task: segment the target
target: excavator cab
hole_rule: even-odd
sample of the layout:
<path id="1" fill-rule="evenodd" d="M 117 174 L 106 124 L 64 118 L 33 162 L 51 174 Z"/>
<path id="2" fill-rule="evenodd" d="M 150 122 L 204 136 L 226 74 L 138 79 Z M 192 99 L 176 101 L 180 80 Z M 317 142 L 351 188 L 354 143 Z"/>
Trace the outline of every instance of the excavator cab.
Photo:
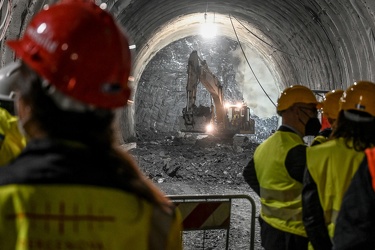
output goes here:
<path id="1" fill-rule="evenodd" d="M 239 104 L 237 105 L 226 105 L 227 119 L 228 117 L 227 125 L 228 129 L 234 130 L 239 134 L 254 134 L 255 130 L 255 125 L 254 120 L 250 118 L 250 108 L 245 104 Z"/>

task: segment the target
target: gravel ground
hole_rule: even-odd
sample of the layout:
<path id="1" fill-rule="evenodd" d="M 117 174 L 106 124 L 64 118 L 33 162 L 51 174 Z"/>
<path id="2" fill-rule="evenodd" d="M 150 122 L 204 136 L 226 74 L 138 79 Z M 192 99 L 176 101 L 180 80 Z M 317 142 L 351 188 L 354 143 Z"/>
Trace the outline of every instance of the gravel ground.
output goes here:
<path id="1" fill-rule="evenodd" d="M 255 149 L 258 144 L 250 141 L 245 137 L 237 137 L 233 140 L 220 140 L 210 136 L 182 134 L 174 136 L 168 135 L 155 135 L 151 137 L 144 138 L 136 143 L 124 145 L 135 159 L 146 176 L 152 180 L 168 195 L 213 195 L 244 194 L 249 196 L 255 201 L 256 209 L 252 211 L 250 202 L 245 199 L 237 199 L 232 202 L 231 211 L 230 241 L 229 249 L 239 250 L 244 249 L 249 249 L 250 235 L 250 225 L 251 213 L 255 212 L 257 218 L 259 211 L 259 198 L 244 181 L 242 175 L 243 168 L 251 158 Z M 226 232 L 222 230 L 206 231 L 205 249 L 225 249 L 225 238 Z M 184 249 L 202 249 L 203 235 L 196 232 L 190 232 L 184 235 Z M 256 218 L 254 249 L 260 249 L 259 225 Z"/>

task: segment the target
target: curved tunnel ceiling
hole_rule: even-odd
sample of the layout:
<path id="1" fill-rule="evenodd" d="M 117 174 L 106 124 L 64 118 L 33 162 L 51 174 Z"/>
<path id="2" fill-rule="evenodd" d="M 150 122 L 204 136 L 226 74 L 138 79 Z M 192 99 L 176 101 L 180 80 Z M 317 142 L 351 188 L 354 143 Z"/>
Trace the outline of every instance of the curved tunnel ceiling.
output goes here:
<path id="1" fill-rule="evenodd" d="M 262 36 L 259 31 L 253 28 L 244 20 L 235 19 L 229 15 L 224 15 L 211 12 L 204 13 L 200 13 L 185 15 L 174 19 L 170 21 L 162 27 L 149 39 L 145 47 L 137 52 L 134 68 L 134 76 L 137 82 L 144 69 L 144 68 L 157 52 L 173 42 L 189 36 L 200 35 L 202 27 L 206 22 L 213 22 L 217 31 L 215 36 L 223 36 L 234 40 L 238 39 L 242 46 L 252 48 L 262 55 L 263 57 L 271 67 L 274 65 L 271 59 L 272 57 L 267 54 L 267 50 L 264 50 L 264 46 L 270 47 L 267 42 L 263 40 Z M 275 77 L 277 77 L 277 68 L 272 68 Z M 249 33 L 251 29 L 252 37 L 247 37 Z M 206 13 L 207 18 L 204 17 Z"/>
<path id="2" fill-rule="evenodd" d="M 151 55 L 167 43 L 192 34 L 196 34 L 197 26 L 202 19 L 205 11 L 209 14 L 215 13 L 223 35 L 234 38 L 234 33 L 228 16 L 232 16 L 240 41 L 246 43 L 263 54 L 270 65 L 280 77 L 280 85 L 285 86 L 297 83 L 309 86 L 314 89 L 321 89 L 326 90 L 349 86 L 354 80 L 363 79 L 374 80 L 374 38 L 373 33 L 375 4 L 368 1 L 342 1 L 304 0 L 274 1 L 270 0 L 260 1 L 193 1 L 134 1 L 123 10 L 118 12 L 119 19 L 127 29 L 137 45 L 138 53 L 135 64 L 137 69 L 138 61 L 148 60 L 147 54 Z M 116 4 L 107 4 L 115 14 L 118 9 Z M 244 23 L 245 27 L 241 26 L 237 21 Z"/>
<path id="3" fill-rule="evenodd" d="M 200 1 L 182 0 L 178 1 L 172 0 L 103 0 L 107 7 L 116 17 L 127 31 L 132 42 L 136 47 L 134 59 L 134 71 L 135 81 L 134 88 L 146 65 L 158 51 L 170 43 L 185 37 L 197 34 L 198 27 L 204 20 L 204 12 L 209 17 L 215 14 L 215 22 L 219 27 L 219 35 L 226 36 L 234 40 L 238 38 L 241 43 L 258 51 L 264 58 L 277 80 L 277 84 L 282 88 L 292 84 L 302 84 L 316 90 L 328 90 L 338 88 L 346 88 L 356 80 L 363 79 L 375 81 L 375 62 L 374 58 L 375 50 L 375 1 L 357 0 L 336 1 L 332 0 L 287 0 L 283 1 L 265 0 Z M 21 0 L 6 0 L 1 2 L 0 30 L 2 37 L 1 44 L 1 66 L 14 59 L 13 53 L 4 45 L 6 40 L 17 38 L 23 33 L 25 26 L 32 15 L 44 5 L 56 1 L 40 0 L 29 1 Z M 134 109 L 129 109 L 123 113 L 127 119 L 127 134 L 134 134 L 133 121 Z M 7 19 L 8 13 L 12 16 L 11 20 Z M 237 33 L 235 35 L 232 22 Z"/>

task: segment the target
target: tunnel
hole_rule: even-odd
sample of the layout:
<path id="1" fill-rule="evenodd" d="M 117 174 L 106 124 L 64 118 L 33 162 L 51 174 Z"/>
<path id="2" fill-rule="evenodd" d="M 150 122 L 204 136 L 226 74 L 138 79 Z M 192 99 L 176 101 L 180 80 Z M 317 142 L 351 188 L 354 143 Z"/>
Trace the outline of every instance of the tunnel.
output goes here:
<path id="1" fill-rule="evenodd" d="M 296 84 L 306 85 L 318 94 L 335 89 L 345 89 L 358 80 L 375 81 L 374 69 L 375 39 L 375 1 L 363 0 L 336 1 L 330 0 L 287 0 L 283 1 L 265 0 L 237 0 L 227 1 L 179 0 L 104 0 L 95 2 L 113 14 L 128 36 L 131 46 L 133 66 L 132 75 L 129 83 L 133 91 L 132 97 L 127 106 L 119 111 L 120 138 L 125 142 L 135 140 L 137 132 L 137 127 L 144 124 L 157 130 L 170 131 L 178 130 L 176 120 L 185 104 L 186 66 L 190 50 L 207 46 L 211 52 L 200 51 L 202 56 L 209 58 L 214 54 L 225 60 L 226 67 L 233 64 L 236 68 L 229 72 L 230 77 L 214 66 L 215 58 L 207 62 L 213 66 L 213 72 L 220 74 L 220 79 L 228 84 L 227 89 L 235 94 L 227 97 L 233 98 L 237 96 L 249 98 L 254 112 L 258 117 L 273 116 L 264 114 L 265 110 L 274 107 L 280 92 L 286 87 Z M 16 59 L 13 53 L 6 45 L 6 41 L 19 38 L 25 30 L 26 26 L 34 14 L 55 1 L 41 0 L 5 0 L 0 2 L 0 49 L 0 68 Z M 215 40 L 205 41 L 200 33 L 201 27 L 213 24 L 206 33 L 216 29 Z M 236 63 L 227 60 L 226 54 L 232 55 Z M 241 81 L 240 76 L 250 76 L 251 80 Z M 263 101 L 254 98 L 262 95 Z M 223 51 L 214 51 L 218 46 Z M 221 41 L 219 46 L 215 41 Z"/>

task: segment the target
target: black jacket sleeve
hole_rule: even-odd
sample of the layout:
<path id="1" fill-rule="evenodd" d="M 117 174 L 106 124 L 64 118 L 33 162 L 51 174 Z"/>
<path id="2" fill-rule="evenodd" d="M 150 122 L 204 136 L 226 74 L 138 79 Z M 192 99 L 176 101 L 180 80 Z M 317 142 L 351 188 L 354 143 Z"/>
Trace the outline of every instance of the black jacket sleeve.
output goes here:
<path id="1" fill-rule="evenodd" d="M 301 183 L 303 182 L 303 178 L 304 172 L 306 165 L 306 146 L 304 145 L 298 145 L 288 151 L 285 162 L 285 166 L 290 176 L 297 181 Z"/>
<path id="2" fill-rule="evenodd" d="M 346 250 L 369 249 L 375 249 L 375 193 L 372 187 L 372 181 L 370 173 L 368 169 L 367 161 L 365 159 L 354 176 L 348 189 L 344 196 L 342 205 L 336 222 L 335 233 L 333 240 L 334 250 Z"/>
<path id="3" fill-rule="evenodd" d="M 306 145 L 299 145 L 288 151 L 285 163 L 286 168 L 290 176 L 296 180 L 301 183 L 303 182 L 303 175 L 306 164 Z M 260 195 L 260 187 L 259 182 L 257 178 L 255 168 L 254 159 L 251 159 L 248 163 L 243 172 L 244 179 L 257 194 Z"/>
<path id="4" fill-rule="evenodd" d="M 332 250 L 332 245 L 331 241 L 325 221 L 324 214 L 323 210 L 321 206 L 317 188 L 316 184 L 310 174 L 307 168 L 305 171 L 303 183 L 304 183 L 302 193 L 303 220 L 306 232 L 309 239 L 315 250 Z"/>
<path id="5" fill-rule="evenodd" d="M 252 158 L 248 163 L 244 169 L 243 174 L 243 176 L 245 180 L 254 191 L 255 192 L 260 196 L 260 187 L 259 182 L 257 178 L 255 168 L 254 161 Z"/>

